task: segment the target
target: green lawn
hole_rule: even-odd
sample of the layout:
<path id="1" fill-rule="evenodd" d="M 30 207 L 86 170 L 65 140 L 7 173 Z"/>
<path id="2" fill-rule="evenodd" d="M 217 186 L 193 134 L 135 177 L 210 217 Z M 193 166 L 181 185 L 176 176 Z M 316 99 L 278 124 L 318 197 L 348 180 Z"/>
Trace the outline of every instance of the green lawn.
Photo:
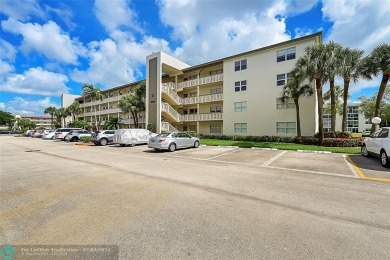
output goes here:
<path id="1" fill-rule="evenodd" d="M 237 141 L 225 140 L 205 139 L 201 139 L 201 143 L 205 145 L 216 146 L 220 145 L 223 146 L 236 146 L 244 148 L 258 147 L 265 148 L 275 148 L 281 150 L 306 150 L 325 151 L 329 151 L 335 153 L 360 154 L 360 147 L 324 147 L 312 145 L 306 145 L 290 143 L 265 142 L 259 142 Z"/>

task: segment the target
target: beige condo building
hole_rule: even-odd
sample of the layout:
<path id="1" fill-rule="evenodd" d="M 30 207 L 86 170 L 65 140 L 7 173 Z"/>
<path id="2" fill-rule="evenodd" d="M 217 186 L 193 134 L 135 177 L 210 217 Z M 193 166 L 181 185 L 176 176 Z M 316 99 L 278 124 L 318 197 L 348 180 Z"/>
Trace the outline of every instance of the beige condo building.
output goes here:
<path id="1" fill-rule="evenodd" d="M 298 58 L 302 56 L 307 46 L 322 42 L 322 32 L 314 34 L 228 57 L 194 66 L 189 65 L 162 52 L 153 53 L 146 58 L 146 124 L 150 124 L 155 132 L 168 131 L 193 131 L 203 134 L 248 135 L 296 135 L 296 116 L 294 103 L 290 101 L 286 104 L 280 102 L 280 97 L 283 87 L 289 79 L 292 70 Z M 317 100 L 314 94 L 311 98 L 300 98 L 300 110 L 302 135 L 311 136 L 318 130 Z"/>

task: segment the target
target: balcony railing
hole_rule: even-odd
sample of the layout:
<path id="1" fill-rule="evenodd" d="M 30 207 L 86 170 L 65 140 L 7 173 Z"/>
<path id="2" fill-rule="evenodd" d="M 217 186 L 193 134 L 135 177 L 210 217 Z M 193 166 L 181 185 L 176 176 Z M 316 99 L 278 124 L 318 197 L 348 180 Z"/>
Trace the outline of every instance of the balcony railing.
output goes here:
<path id="1" fill-rule="evenodd" d="M 213 94 L 205 95 L 197 97 L 184 98 L 183 100 L 183 104 L 186 105 L 201 103 L 213 102 L 222 101 L 223 99 L 223 94 L 221 93 L 217 93 L 219 94 Z"/>
<path id="2" fill-rule="evenodd" d="M 181 119 L 182 122 L 195 121 L 209 121 L 222 120 L 223 116 L 223 113 L 208 113 L 206 114 L 197 114 L 181 115 L 180 119 Z"/>
<path id="3" fill-rule="evenodd" d="M 162 122 L 161 125 L 161 131 L 170 132 L 177 132 L 178 130 L 169 123 L 167 122 Z"/>
<path id="4" fill-rule="evenodd" d="M 180 121 L 180 114 L 172 107 L 167 103 L 161 103 L 161 110 L 167 113 L 178 122 Z"/>
<path id="5" fill-rule="evenodd" d="M 171 82 L 169 83 L 163 83 L 162 86 L 162 92 L 163 92 L 170 96 L 177 104 L 181 104 L 183 103 L 183 99 L 179 96 L 177 94 L 173 89 L 175 84 Z"/>
<path id="6" fill-rule="evenodd" d="M 192 87 L 200 85 L 210 84 L 213 83 L 222 82 L 223 80 L 223 74 L 218 74 L 216 75 L 215 75 L 204 77 L 197 79 L 190 80 L 182 82 L 176 84 L 176 90 L 181 90 L 184 88 Z"/>

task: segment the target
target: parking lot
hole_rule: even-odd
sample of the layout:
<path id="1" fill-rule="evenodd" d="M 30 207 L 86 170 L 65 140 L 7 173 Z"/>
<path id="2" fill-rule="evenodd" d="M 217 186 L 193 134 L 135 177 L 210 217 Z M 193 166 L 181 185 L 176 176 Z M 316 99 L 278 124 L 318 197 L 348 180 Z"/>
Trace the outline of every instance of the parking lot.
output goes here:
<path id="1" fill-rule="evenodd" d="M 285 151 L 203 146 L 197 149 L 185 149 L 172 152 L 156 152 L 144 145 L 133 147 L 123 147 L 112 145 L 102 147 L 30 138 L 0 137 L 1 165 L 1 206 L 0 221 L 2 225 L 0 243 L 20 244 L 87 245 L 118 245 L 120 259 L 184 259 L 188 258 L 215 259 L 295 259 L 299 258 L 390 259 L 390 228 L 389 179 L 389 170 L 381 167 L 378 160 L 357 155 L 328 154 Z"/>

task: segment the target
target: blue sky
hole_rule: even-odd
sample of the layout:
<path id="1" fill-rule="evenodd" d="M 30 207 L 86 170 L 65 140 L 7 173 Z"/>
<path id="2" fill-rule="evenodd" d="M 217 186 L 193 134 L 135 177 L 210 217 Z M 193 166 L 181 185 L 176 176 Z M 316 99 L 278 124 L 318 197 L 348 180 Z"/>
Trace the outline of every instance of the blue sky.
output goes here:
<path id="1" fill-rule="evenodd" d="M 363 49 L 367 55 L 378 44 L 390 41 L 390 0 L 321 0 L 189 0 L 75 0 L 69 1 L 21 0 L 0 0 L 0 109 L 17 114 L 30 114 L 41 115 L 46 107 L 53 106 L 60 107 L 60 93 L 81 94 L 81 84 L 88 83 L 105 89 L 145 78 L 145 57 L 153 52 L 163 51 L 180 59 L 189 64 L 194 65 L 313 33 L 323 30 L 324 42 L 332 40 L 349 47 Z M 356 101 L 359 96 L 371 96 L 378 90 L 380 79 L 376 78 L 370 82 L 361 80 L 351 86 L 351 101 Z"/>

